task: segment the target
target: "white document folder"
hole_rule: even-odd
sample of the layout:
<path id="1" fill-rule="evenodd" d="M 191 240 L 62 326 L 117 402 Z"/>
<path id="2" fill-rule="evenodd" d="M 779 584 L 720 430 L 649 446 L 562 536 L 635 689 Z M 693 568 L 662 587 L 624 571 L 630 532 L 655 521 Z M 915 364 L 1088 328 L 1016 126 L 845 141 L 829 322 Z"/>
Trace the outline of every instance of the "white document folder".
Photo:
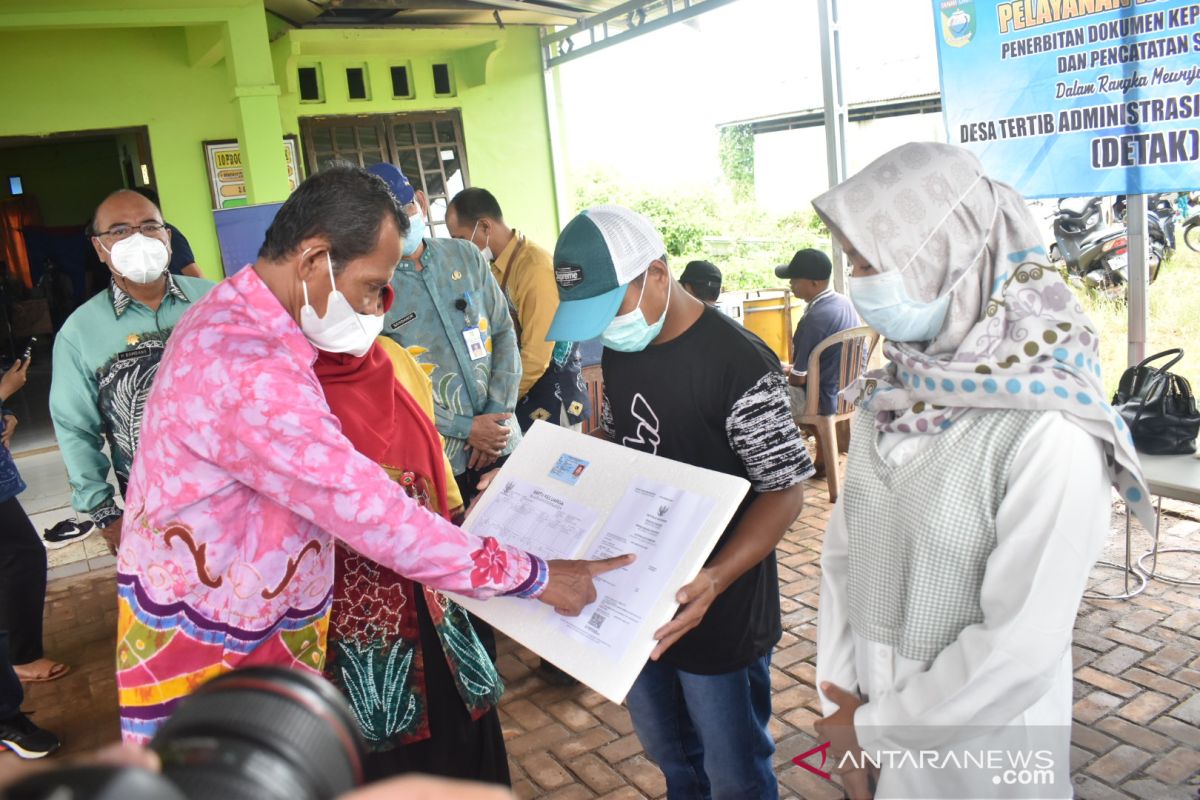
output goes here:
<path id="1" fill-rule="evenodd" d="M 634 551 L 637 563 L 596 577 L 597 599 L 576 618 L 563 617 L 541 602 L 499 596 L 487 601 L 454 596 L 465 608 L 612 701 L 621 703 L 655 647 L 654 632 L 673 617 L 677 609 L 676 592 L 698 574 L 751 486 L 745 479 L 677 462 L 538 421 L 507 461 L 464 524 L 466 530 L 526 549 L 544 558 L 600 558 Z"/>

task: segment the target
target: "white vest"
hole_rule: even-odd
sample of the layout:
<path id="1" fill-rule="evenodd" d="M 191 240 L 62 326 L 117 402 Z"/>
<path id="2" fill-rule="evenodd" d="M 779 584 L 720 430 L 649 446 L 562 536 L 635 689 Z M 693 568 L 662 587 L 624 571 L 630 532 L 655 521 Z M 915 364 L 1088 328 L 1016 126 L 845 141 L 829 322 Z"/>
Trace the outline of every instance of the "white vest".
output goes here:
<path id="1" fill-rule="evenodd" d="M 995 516 L 1006 492 L 1009 470 L 1020 445 L 1042 411 L 1002 410 L 976 413 L 939 434 L 908 463 L 892 467 L 879 456 L 873 414 L 861 411 L 856 415 L 848 462 L 856 466 L 846 476 L 843 502 L 848 531 L 848 582 L 850 626 L 855 633 L 868 640 L 894 647 L 902 657 L 930 662 L 968 626 L 982 621 L 980 590 L 988 558 L 996 546 Z"/>

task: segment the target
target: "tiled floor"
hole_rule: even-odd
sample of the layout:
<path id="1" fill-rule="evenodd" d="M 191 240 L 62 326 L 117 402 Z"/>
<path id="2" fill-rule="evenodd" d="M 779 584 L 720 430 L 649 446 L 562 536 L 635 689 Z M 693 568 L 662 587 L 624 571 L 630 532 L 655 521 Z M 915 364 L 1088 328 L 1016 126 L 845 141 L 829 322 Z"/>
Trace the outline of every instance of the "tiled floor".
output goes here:
<path id="1" fill-rule="evenodd" d="M 59 450 L 55 444 L 40 448 L 18 447 L 19 441 L 14 437 L 14 461 L 28 487 L 18 498 L 39 534 L 63 520 L 77 517 L 70 506 L 71 492 L 64 464 Z M 63 578 L 116 564 L 101 537 L 92 534 L 88 539 L 72 543 L 64 547 L 48 551 L 49 575 L 51 579 Z M 116 486 L 115 477 L 110 471 L 109 478 L 111 485 Z M 32 436 L 36 440 L 43 434 L 34 432 Z"/>
<path id="2" fill-rule="evenodd" d="M 1083 601 L 1075 632 L 1075 727 L 1072 763 L 1079 800 L 1194 800 L 1200 781 L 1200 589 L 1152 582 L 1147 592 L 1131 601 Z M 549 687 L 531 671 L 536 656 L 502 637 L 499 664 L 508 688 L 500 709 L 517 793 L 520 798 L 659 798 L 666 792 L 660 772 L 645 758 L 626 710 L 581 687 Z M 63 735 L 66 754 L 80 753 L 117 737 L 112 657 L 115 625 L 114 572 L 110 569 L 53 582 L 47 602 L 47 652 L 75 666 L 61 682 L 31 686 L 27 703 L 39 723 Z M 822 483 L 815 482 L 807 509 L 778 547 L 785 633 L 773 657 L 773 733 L 777 742 L 776 760 L 783 796 L 823 800 L 842 797 L 838 788 L 789 762 L 792 757 L 816 745 L 811 725 L 819 715 L 814 685 L 815 631 L 821 538 L 830 510 Z M 1200 548 L 1200 507 L 1167 503 L 1168 543 Z M 1175 574 L 1200 580 L 1200 557 L 1174 556 L 1169 568 Z M 1117 515 L 1109 548 L 1111 558 L 1123 553 L 1123 519 Z M 1119 572 L 1096 570 L 1096 586 L 1112 591 L 1122 580 Z M 0 754 L 0 773 L 13 764 L 14 756 Z"/>

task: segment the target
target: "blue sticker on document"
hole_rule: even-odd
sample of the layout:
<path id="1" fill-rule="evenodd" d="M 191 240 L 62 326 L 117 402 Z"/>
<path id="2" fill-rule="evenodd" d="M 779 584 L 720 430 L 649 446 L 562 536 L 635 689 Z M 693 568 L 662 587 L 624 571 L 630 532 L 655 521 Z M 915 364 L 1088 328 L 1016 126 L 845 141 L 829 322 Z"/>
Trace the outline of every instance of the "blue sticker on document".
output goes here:
<path id="1" fill-rule="evenodd" d="M 550 477 L 554 478 L 569 485 L 576 485 L 588 466 L 589 462 L 567 454 L 562 454 L 550 472 Z"/>

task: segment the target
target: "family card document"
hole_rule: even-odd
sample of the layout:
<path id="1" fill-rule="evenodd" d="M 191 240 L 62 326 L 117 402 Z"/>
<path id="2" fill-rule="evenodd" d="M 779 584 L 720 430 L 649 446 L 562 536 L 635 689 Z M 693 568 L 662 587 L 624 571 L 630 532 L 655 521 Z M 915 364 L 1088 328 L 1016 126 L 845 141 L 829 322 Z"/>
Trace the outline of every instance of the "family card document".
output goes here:
<path id="1" fill-rule="evenodd" d="M 532 552 L 546 559 L 601 559 L 633 552 L 638 558 L 633 565 L 596 576 L 597 599 L 577 617 L 563 617 L 541 602 L 499 596 L 487 601 L 455 597 L 464 607 L 612 701 L 621 703 L 656 645 L 652 633 L 672 618 L 679 606 L 674 595 L 700 571 L 751 486 L 744 479 L 666 459 L 540 421 L 535 423 L 488 488 L 462 527 L 467 530 Z"/>

